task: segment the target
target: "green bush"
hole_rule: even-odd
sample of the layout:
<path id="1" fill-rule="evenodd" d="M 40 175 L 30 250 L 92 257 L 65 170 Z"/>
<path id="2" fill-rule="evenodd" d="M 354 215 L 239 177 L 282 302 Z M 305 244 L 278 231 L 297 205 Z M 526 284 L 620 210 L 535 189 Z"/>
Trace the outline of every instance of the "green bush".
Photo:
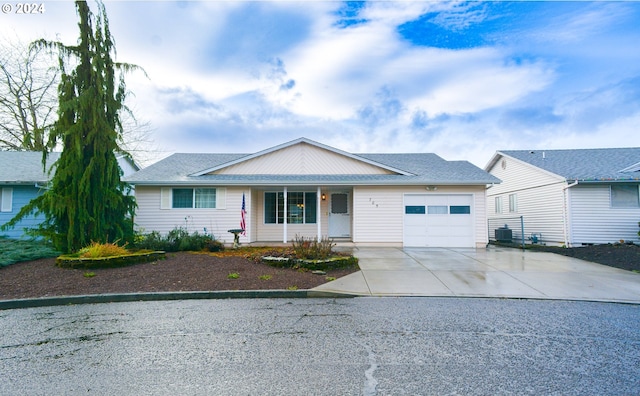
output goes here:
<path id="1" fill-rule="evenodd" d="M 140 235 L 136 237 L 135 247 L 140 249 L 159 250 L 170 252 L 183 251 L 199 251 L 203 250 L 216 251 L 222 250 L 224 246 L 211 235 L 207 234 L 202 234 L 195 232 L 191 234 L 183 227 L 177 227 L 172 230 L 164 237 L 158 232 L 154 231 L 148 234 Z"/>

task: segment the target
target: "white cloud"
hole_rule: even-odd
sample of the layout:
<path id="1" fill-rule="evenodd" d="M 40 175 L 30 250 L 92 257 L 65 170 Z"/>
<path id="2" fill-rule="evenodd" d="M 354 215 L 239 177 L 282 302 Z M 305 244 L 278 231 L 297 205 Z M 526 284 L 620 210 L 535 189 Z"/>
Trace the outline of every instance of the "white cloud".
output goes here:
<path id="1" fill-rule="evenodd" d="M 429 13 L 440 16 L 433 20 L 461 35 L 492 18 L 493 3 L 372 1 L 361 5 L 350 24 L 340 20 L 341 3 L 329 1 L 295 2 L 257 2 L 231 1 L 155 2 L 109 1 L 105 4 L 118 51 L 118 60 L 138 64 L 148 72 L 150 79 L 135 73 L 126 79 L 139 120 L 152 122 L 160 148 L 172 151 L 255 151 L 302 136 L 355 152 L 432 151 L 447 159 L 467 159 L 482 167 L 497 149 L 518 148 L 598 146 L 614 144 L 603 135 L 615 136 L 619 146 L 640 145 L 632 126 L 638 122 L 637 95 L 630 87 L 640 74 L 637 45 L 640 32 L 631 22 L 640 12 L 637 3 L 546 3 L 531 7 L 550 11 L 536 14 L 536 20 L 512 18 L 515 25 L 488 32 L 493 42 L 471 49 L 438 49 L 414 44 L 401 35 L 399 27 Z M 77 18 L 72 2 L 48 2 L 46 15 L 20 19 L 15 15 L 0 15 L 0 35 L 17 34 L 26 41 L 44 37 L 72 44 L 77 41 Z M 517 12 L 518 3 L 509 4 L 509 12 Z"/>

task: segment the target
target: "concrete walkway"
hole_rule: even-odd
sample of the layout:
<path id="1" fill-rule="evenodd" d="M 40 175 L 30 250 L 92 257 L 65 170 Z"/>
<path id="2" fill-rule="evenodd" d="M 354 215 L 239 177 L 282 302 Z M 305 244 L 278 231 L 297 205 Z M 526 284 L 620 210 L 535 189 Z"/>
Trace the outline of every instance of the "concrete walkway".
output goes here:
<path id="1" fill-rule="evenodd" d="M 327 292 L 363 296 L 433 296 L 556 299 L 621 302 L 640 303 L 640 274 L 551 253 L 526 251 L 491 246 L 485 249 L 402 248 L 353 248 L 353 254 L 359 258 L 360 271 L 312 289 L 318 292 Z"/>

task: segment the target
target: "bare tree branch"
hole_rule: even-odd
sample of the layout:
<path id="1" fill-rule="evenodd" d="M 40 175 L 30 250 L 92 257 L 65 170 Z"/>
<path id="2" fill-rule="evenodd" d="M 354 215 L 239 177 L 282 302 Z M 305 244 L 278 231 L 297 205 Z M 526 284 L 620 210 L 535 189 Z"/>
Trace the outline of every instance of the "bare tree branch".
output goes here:
<path id="1" fill-rule="evenodd" d="M 57 68 L 51 67 L 52 61 L 52 56 L 42 48 L 26 45 L 17 41 L 12 42 L 6 39 L 0 43 L 0 149 L 42 151 L 47 147 L 48 132 L 55 121 L 55 114 L 57 103 L 57 94 L 56 90 L 59 74 Z"/>

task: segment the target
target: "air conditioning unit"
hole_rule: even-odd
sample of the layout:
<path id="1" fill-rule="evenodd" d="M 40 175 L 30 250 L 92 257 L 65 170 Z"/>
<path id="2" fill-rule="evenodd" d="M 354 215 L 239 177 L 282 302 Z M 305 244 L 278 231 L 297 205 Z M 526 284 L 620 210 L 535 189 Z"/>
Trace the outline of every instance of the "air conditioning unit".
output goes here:
<path id="1" fill-rule="evenodd" d="M 508 227 L 505 223 L 505 226 L 497 229 L 495 231 L 495 237 L 496 241 L 500 242 L 504 242 L 511 243 L 512 241 L 512 230 L 508 228 Z"/>

